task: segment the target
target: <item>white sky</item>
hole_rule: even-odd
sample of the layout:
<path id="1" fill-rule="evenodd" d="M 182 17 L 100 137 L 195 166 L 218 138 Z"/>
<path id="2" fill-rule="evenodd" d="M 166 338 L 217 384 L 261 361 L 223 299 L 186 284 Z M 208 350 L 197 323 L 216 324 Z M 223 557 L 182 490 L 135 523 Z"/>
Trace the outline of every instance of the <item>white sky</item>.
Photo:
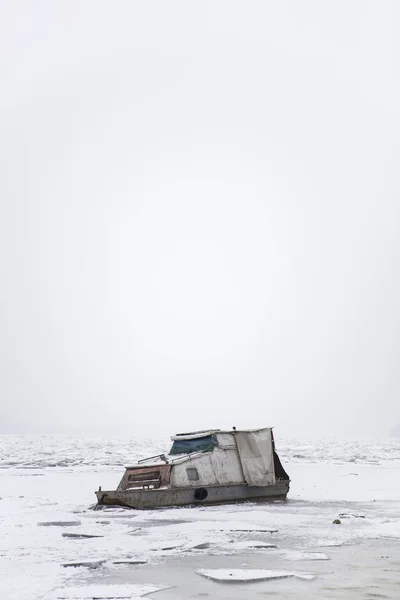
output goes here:
<path id="1" fill-rule="evenodd" d="M 400 4 L 395 1 L 194 1 L 0 0 L 0 432 L 126 433 L 151 435 L 207 427 L 276 426 L 280 435 L 325 434 L 384 435 L 400 417 L 400 253 L 399 249 L 400 79 Z"/>

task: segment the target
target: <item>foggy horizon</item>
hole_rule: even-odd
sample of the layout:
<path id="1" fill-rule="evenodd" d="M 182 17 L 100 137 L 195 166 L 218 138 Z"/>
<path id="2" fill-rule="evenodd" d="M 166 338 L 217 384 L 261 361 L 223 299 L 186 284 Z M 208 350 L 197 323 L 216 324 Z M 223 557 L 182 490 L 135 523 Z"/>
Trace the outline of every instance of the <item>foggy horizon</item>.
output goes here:
<path id="1" fill-rule="evenodd" d="M 400 297 L 399 190 L 400 77 L 399 6 L 395 1 L 283 2 L 135 2 L 24 1 L 0 5 L 1 138 L 0 215 L 0 434 L 26 433 L 163 436 L 189 430 L 275 426 L 277 438 L 295 436 L 386 436 L 400 420 Z"/>

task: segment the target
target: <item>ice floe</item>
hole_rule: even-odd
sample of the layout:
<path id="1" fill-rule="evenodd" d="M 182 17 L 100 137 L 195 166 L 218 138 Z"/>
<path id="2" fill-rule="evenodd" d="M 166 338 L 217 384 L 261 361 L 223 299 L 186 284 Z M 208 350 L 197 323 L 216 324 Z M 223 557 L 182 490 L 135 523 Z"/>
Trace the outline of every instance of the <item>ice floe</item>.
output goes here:
<path id="1" fill-rule="evenodd" d="M 244 540 L 242 541 L 232 542 L 225 545 L 224 547 L 228 550 L 241 550 L 262 549 L 273 549 L 277 548 L 277 545 L 264 542 L 257 540 Z"/>
<path id="2" fill-rule="evenodd" d="M 100 538 L 105 536 L 99 535 L 88 534 L 82 533 L 70 533 L 66 532 L 68 533 L 62 533 L 62 537 L 73 539 L 85 539 Z"/>
<path id="3" fill-rule="evenodd" d="M 117 565 L 140 565 L 147 564 L 148 561 L 146 560 L 141 560 L 137 559 L 139 560 L 122 560 L 112 561 L 112 564 Z"/>
<path id="4" fill-rule="evenodd" d="M 91 569 L 96 569 L 102 566 L 106 563 L 106 560 L 94 560 L 92 561 L 81 561 L 75 562 L 65 563 L 61 566 L 66 567 L 72 567 L 76 568 L 81 567 L 85 567 Z"/>
<path id="5" fill-rule="evenodd" d="M 58 521 L 38 522 L 37 524 L 38 526 L 47 527 L 74 527 L 79 526 L 81 525 L 81 521 L 76 521 L 78 520 L 72 521 L 73 520 L 69 521 Z"/>
<path id="6" fill-rule="evenodd" d="M 107 585 L 92 585 L 66 587 L 61 589 L 55 590 L 46 595 L 44 600 L 123 600 L 127 599 L 132 600 L 138 600 L 149 594 L 165 589 L 165 587 L 151 584 Z"/>
<path id="7" fill-rule="evenodd" d="M 204 577 L 217 582 L 231 583 L 246 582 L 253 582 L 287 578 L 294 577 L 300 579 L 311 580 L 315 578 L 315 574 L 293 572 L 280 570 L 254 569 L 200 569 L 195 572 Z"/>
<path id="8" fill-rule="evenodd" d="M 184 540 L 168 540 L 170 541 L 161 542 L 157 542 L 157 543 L 152 545 L 149 549 L 152 551 L 168 551 L 176 549 L 181 548 L 185 545 L 186 541 Z"/>

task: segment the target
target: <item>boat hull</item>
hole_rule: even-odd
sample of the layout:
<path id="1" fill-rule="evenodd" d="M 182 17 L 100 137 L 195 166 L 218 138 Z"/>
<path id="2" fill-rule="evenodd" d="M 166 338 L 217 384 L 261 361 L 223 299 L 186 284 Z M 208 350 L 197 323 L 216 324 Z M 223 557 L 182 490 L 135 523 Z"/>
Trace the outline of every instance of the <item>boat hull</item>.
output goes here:
<path id="1" fill-rule="evenodd" d="M 115 490 L 117 491 L 96 491 L 98 506 L 122 506 L 137 509 L 151 509 L 184 506 L 200 505 L 201 506 L 230 503 L 255 501 L 259 502 L 285 499 L 289 490 L 290 482 L 282 480 L 266 487 L 250 486 L 246 485 L 212 486 L 196 488 L 192 487 L 178 488 Z"/>

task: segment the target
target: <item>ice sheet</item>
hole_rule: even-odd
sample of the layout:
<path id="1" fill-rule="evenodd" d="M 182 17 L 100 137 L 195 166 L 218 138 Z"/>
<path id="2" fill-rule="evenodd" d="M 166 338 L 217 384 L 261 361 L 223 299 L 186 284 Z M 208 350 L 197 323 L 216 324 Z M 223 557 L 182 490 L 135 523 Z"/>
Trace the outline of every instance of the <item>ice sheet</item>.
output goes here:
<path id="1" fill-rule="evenodd" d="M 396 458 L 399 444 L 389 443 L 385 446 L 388 457 L 382 459 L 379 464 L 372 462 L 378 447 L 364 443 L 366 461 L 362 462 L 360 446 L 358 463 L 349 463 L 350 445 L 343 448 L 346 459 L 339 464 L 329 456 L 341 454 L 338 444 L 334 450 L 328 447 L 324 461 L 301 459 L 283 461 L 292 479 L 289 501 L 266 504 L 243 504 L 203 508 L 199 507 L 153 511 L 132 511 L 121 509 L 89 510 L 95 501 L 94 491 L 100 484 L 105 489 L 114 489 L 122 475 L 121 464 L 161 450 L 156 443 L 140 444 L 135 452 L 133 442 L 125 448 L 123 443 L 92 441 L 86 446 L 81 442 L 62 439 L 58 448 L 56 438 L 22 439 L 0 438 L 0 496 L 0 593 L 7 600 L 40 600 L 53 590 L 92 584 L 117 575 L 124 569 L 132 571 L 147 568 L 142 564 L 131 564 L 135 562 L 152 564 L 170 557 L 215 555 L 219 556 L 264 553 L 266 558 L 276 551 L 289 570 L 294 560 L 317 560 L 315 552 L 320 551 L 329 557 L 329 548 L 372 538 L 400 539 L 400 500 L 398 490 L 400 463 Z M 62 568 L 65 563 L 101 561 L 97 570 L 88 567 Z M 342 525 L 332 525 L 335 518 L 341 518 Z M 62 454 L 68 466 L 60 466 Z M 358 446 L 354 441 L 351 447 L 353 452 Z M 116 456 L 118 465 L 110 466 Z M 44 527 L 38 523 L 54 523 Z M 78 535 L 95 537 L 74 537 Z"/>
<path id="2" fill-rule="evenodd" d="M 0 468 L 7 467 L 28 469 L 93 467 L 118 466 L 122 467 L 140 459 L 166 452 L 171 445 L 170 438 L 157 440 L 124 438 L 78 438 L 67 436 L 32 436 L 22 435 L 20 436 L 0 436 Z M 279 455 L 285 464 L 303 463 L 312 464 L 345 464 L 356 468 L 360 464 L 390 464 L 394 461 L 400 461 L 400 440 L 395 438 L 376 440 L 346 440 L 334 438 L 321 440 L 303 439 L 284 439 L 279 436 L 277 439 Z"/>

